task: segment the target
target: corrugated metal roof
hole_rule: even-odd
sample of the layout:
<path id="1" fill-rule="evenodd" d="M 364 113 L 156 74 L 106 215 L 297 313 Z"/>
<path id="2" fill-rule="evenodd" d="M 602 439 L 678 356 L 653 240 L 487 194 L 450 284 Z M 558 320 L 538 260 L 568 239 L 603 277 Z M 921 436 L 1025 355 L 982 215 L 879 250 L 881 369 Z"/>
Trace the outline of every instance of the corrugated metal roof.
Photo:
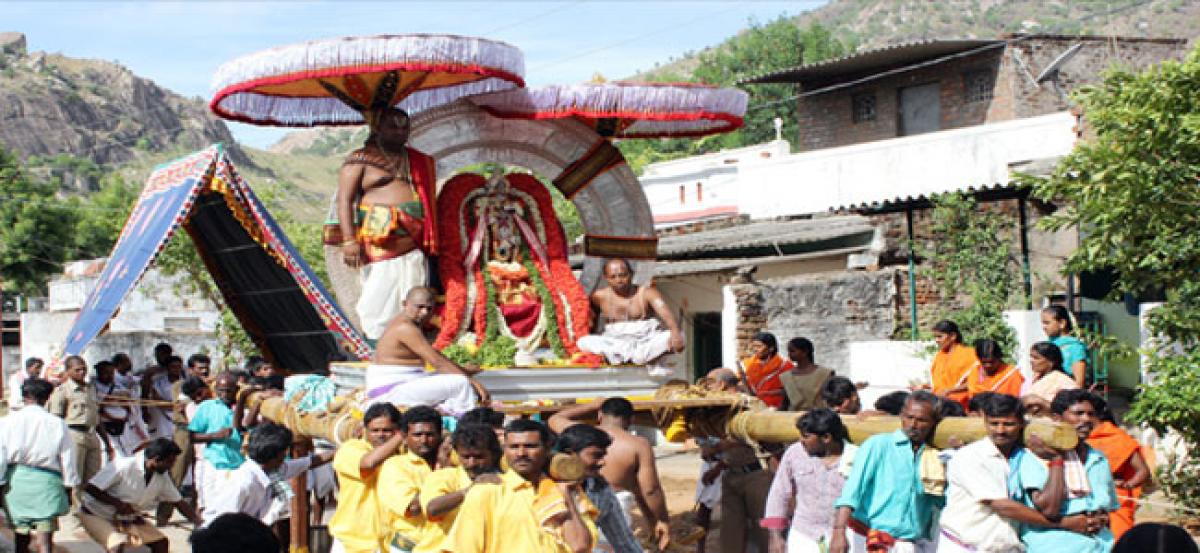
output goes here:
<path id="1" fill-rule="evenodd" d="M 861 237 L 864 241 L 869 240 L 875 229 L 867 218 L 851 215 L 777 221 L 758 221 L 731 227 L 660 238 L 658 245 L 658 259 L 733 257 L 753 254 L 752 250 L 765 250 L 778 255 L 801 253 L 798 245 L 826 242 L 843 242 Z M 841 243 L 831 247 L 843 247 L 848 244 Z"/>
<path id="2" fill-rule="evenodd" d="M 918 209 L 927 208 L 934 198 L 943 194 L 959 192 L 972 195 L 982 201 L 986 201 L 1016 197 L 1023 192 L 1022 188 L 1013 183 L 996 183 L 963 187 L 938 193 L 921 194 L 914 196 L 899 196 L 883 200 L 842 205 L 831 208 L 830 212 L 883 213 L 901 211 L 909 208 Z"/>
<path id="3" fill-rule="evenodd" d="M 984 39 L 926 39 L 896 44 L 875 49 L 856 52 L 842 57 L 804 65 L 743 80 L 738 84 L 773 83 L 796 83 L 803 84 L 815 81 L 827 82 L 843 76 L 858 75 L 919 62 L 988 46 L 999 46 L 1005 44 L 1006 40 Z"/>
<path id="4" fill-rule="evenodd" d="M 719 272 L 728 272 L 742 267 L 790 262 L 816 258 L 850 254 L 864 251 L 869 248 L 868 243 L 856 246 L 829 250 L 822 250 L 800 254 L 780 256 L 775 255 L 762 257 L 667 261 L 659 261 L 654 265 L 654 277 L 667 277 Z"/>

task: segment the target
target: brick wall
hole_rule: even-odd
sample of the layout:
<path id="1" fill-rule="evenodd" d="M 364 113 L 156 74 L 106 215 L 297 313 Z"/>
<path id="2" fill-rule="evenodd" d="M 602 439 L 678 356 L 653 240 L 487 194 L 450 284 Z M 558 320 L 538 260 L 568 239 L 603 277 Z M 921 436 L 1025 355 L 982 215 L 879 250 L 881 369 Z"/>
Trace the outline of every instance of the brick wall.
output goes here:
<path id="1" fill-rule="evenodd" d="M 991 50 L 868 82 L 860 85 L 800 99 L 796 110 L 800 129 L 796 149 L 806 151 L 899 137 L 899 92 L 901 88 L 938 82 L 940 95 L 940 128 L 946 130 L 1065 111 L 1070 105 L 1064 94 L 1099 80 L 1105 70 L 1115 65 L 1142 69 L 1165 59 L 1179 59 L 1185 52 L 1183 42 L 1154 39 L 1108 39 L 1096 37 L 1059 37 L 1037 36 L 1011 42 L 1006 48 Z M 995 80 L 990 101 L 967 101 L 965 75 L 984 70 L 994 72 Z M 1057 87 L 1049 80 L 1037 86 L 1033 79 L 1058 56 L 1077 43 L 1085 45 L 1070 61 L 1062 65 Z M 873 121 L 854 122 L 852 118 L 852 97 L 872 92 L 876 99 L 876 113 Z M 820 88 L 821 84 L 811 84 L 808 89 Z M 859 75 L 847 75 L 845 80 L 852 80 Z"/>
<path id="2" fill-rule="evenodd" d="M 798 108 L 800 134 L 796 149 L 803 151 L 840 146 L 891 138 L 899 137 L 899 92 L 901 88 L 938 82 L 940 86 L 940 125 L 942 130 L 977 125 L 992 121 L 1011 119 L 1011 104 L 1006 101 L 989 101 L 967 102 L 965 95 L 965 74 L 977 71 L 991 71 L 997 75 L 993 96 L 1003 82 L 998 73 L 1002 51 L 998 49 L 873 81 L 858 86 L 801 99 Z M 874 93 L 876 101 L 875 120 L 855 123 L 852 119 L 852 99 L 855 95 Z"/>
<path id="3" fill-rule="evenodd" d="M 1068 109 L 1071 105 L 1064 95 L 1082 86 L 1100 81 L 1105 71 L 1115 66 L 1140 70 L 1167 59 L 1180 59 L 1186 52 L 1184 43 L 1174 40 L 1094 37 L 1060 37 L 1038 36 L 1010 43 L 1002 70 L 1012 76 L 1008 82 L 1011 87 L 1005 96 L 1012 96 L 1015 109 L 1014 117 L 1029 117 Z M 1038 86 L 1031 80 L 1074 44 L 1084 44 L 1078 53 L 1060 67 L 1057 84 L 1049 80 Z M 1032 75 L 1026 75 L 1015 59 L 1019 59 Z"/>
<path id="4" fill-rule="evenodd" d="M 848 368 L 848 344 L 853 341 L 890 339 L 897 322 L 895 269 L 866 272 L 833 272 L 765 280 L 732 286 L 738 312 L 737 338 L 739 359 L 749 356 L 749 340 L 754 333 L 765 330 L 776 335 L 782 351 L 789 339 L 804 336 L 814 343 L 814 356 L 818 363 L 842 373 Z"/>
<path id="5" fill-rule="evenodd" d="M 1047 205 L 1029 201 L 1026 204 L 1028 245 L 1034 305 L 1038 305 L 1044 296 L 1065 291 L 1067 282 L 1061 272 L 1064 260 L 1078 245 L 1077 233 L 1072 229 L 1051 232 L 1036 229 L 1037 221 L 1050 212 Z M 872 216 L 872 222 L 881 227 L 885 243 L 880 255 L 880 266 L 896 266 L 897 316 L 896 336 L 903 339 L 909 337 L 910 319 L 909 283 L 907 268 L 907 216 L 902 212 Z M 928 279 L 918 276 L 917 289 L 918 320 L 921 328 L 926 329 L 934 323 L 939 313 L 959 307 L 960 298 L 942 298 Z M 1018 266 L 1022 262 L 1019 229 L 1019 200 L 1011 199 L 979 203 L 981 208 L 999 214 L 1011 222 L 1007 235 L 1011 253 Z M 914 237 L 918 243 L 928 247 L 935 238 L 930 231 L 932 210 L 916 210 L 913 215 Z M 1023 293 L 1023 281 L 1018 280 L 1016 290 Z M 921 261 L 918 257 L 918 275 Z"/>

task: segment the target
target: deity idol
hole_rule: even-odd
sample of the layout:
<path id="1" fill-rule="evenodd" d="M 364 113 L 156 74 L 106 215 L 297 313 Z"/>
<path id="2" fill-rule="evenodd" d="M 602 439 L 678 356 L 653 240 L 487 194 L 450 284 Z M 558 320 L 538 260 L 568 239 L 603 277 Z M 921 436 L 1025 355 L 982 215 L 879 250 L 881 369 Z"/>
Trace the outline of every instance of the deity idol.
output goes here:
<path id="1" fill-rule="evenodd" d="M 571 358 L 579 353 L 575 341 L 589 332 L 590 301 L 570 270 L 562 227 L 555 216 L 549 191 L 534 177 L 527 174 L 499 174 L 488 180 L 477 174 L 461 174 L 449 180 L 438 198 L 438 213 L 442 250 L 438 268 L 446 293 L 442 327 L 434 347 L 463 346 L 472 350 L 512 342 L 516 351 L 512 364 L 525 365 Z"/>

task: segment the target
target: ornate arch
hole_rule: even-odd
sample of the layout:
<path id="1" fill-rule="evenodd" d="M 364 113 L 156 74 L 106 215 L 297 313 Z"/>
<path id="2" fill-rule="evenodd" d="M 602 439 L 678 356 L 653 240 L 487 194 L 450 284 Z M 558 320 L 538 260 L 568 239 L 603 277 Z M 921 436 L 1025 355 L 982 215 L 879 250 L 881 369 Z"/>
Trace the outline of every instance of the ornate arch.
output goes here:
<path id="1" fill-rule="evenodd" d="M 436 159 L 439 187 L 460 168 L 481 163 L 501 163 L 525 167 L 544 177 L 553 179 L 571 163 L 582 156 L 602 138 L 587 126 L 572 120 L 534 120 L 502 119 L 490 116 L 465 99 L 414 115 L 410 145 Z M 588 235 L 654 237 L 652 213 L 639 182 L 630 168 L 623 162 L 598 176 L 572 198 Z M 335 292 L 342 306 L 354 306 L 361 287 L 356 272 L 346 267 L 340 260 L 340 251 L 334 247 L 326 247 L 326 263 Z M 580 280 L 585 290 L 592 291 L 600 284 L 603 259 L 589 257 L 585 261 Z M 637 284 L 647 284 L 652 277 L 654 260 L 632 260 Z"/>

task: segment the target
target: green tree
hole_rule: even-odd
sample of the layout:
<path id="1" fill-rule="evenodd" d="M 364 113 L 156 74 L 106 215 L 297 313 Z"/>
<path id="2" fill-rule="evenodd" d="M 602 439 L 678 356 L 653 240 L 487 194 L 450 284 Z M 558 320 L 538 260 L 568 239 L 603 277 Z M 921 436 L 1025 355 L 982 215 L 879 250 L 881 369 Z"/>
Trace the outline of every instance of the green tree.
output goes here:
<path id="1" fill-rule="evenodd" d="M 1200 226 L 1200 74 L 1200 49 L 1193 50 L 1182 62 L 1168 61 L 1139 73 L 1119 69 L 1108 72 L 1101 83 L 1081 90 L 1073 97 L 1085 113 L 1089 139 L 1064 158 L 1049 178 L 1023 177 L 1040 198 L 1066 206 L 1039 224 L 1050 230 L 1077 228 L 1082 230 L 1080 247 L 1067 259 L 1066 272 L 1110 270 L 1117 277 L 1113 295 L 1154 291 L 1165 293 L 1166 303 L 1148 313 L 1149 328 L 1160 339 L 1143 350 L 1146 370 L 1152 379 L 1142 384 L 1127 419 L 1148 425 L 1159 431 L 1175 430 L 1190 444 L 1190 460 L 1167 460 L 1158 465 L 1173 469 L 1161 476 L 1165 491 L 1187 507 L 1200 508 L 1200 347 Z"/>
<path id="2" fill-rule="evenodd" d="M 733 86 L 742 80 L 768 73 L 845 55 L 854 50 L 854 44 L 836 38 L 830 30 L 815 22 L 802 29 L 787 17 L 780 17 L 766 24 L 751 22 L 750 27 L 722 44 L 699 54 L 697 66 L 688 80 L 717 86 Z M 760 84 L 745 86 L 750 98 L 743 128 L 731 133 L 694 139 L 626 140 L 619 145 L 631 167 L 638 173 L 648 163 L 767 142 L 775 138 L 774 118 L 783 119 L 785 136 L 795 130 L 795 90 L 791 84 Z M 677 75 L 656 74 L 654 80 L 666 82 L 683 80 Z"/>
<path id="3" fill-rule="evenodd" d="M 916 247 L 920 256 L 926 259 L 919 274 L 933 281 L 946 307 L 936 316 L 955 321 L 963 331 L 966 344 L 984 338 L 996 340 L 1005 351 L 1012 355 L 1016 344 L 1015 335 L 1003 318 L 1003 311 L 1017 306 L 1022 300 L 1020 268 L 1011 251 L 1011 223 L 999 213 L 982 209 L 970 196 L 960 193 L 943 194 L 935 199 L 929 232 L 935 238 L 925 245 Z"/>
<path id="4" fill-rule="evenodd" d="M 0 272 L 3 289 L 29 295 L 44 295 L 47 279 L 60 271 L 63 262 L 74 257 L 72 241 L 75 212 L 55 197 L 56 188 L 53 184 L 31 177 L 25 173 L 16 157 L 0 147 Z"/>
<path id="5" fill-rule="evenodd" d="M 66 201 L 68 208 L 76 213 L 73 246 L 80 258 L 96 258 L 108 256 L 139 196 L 140 188 L 127 181 L 118 173 L 113 173 L 101 178 L 99 190 L 86 196 L 71 196 Z"/>

